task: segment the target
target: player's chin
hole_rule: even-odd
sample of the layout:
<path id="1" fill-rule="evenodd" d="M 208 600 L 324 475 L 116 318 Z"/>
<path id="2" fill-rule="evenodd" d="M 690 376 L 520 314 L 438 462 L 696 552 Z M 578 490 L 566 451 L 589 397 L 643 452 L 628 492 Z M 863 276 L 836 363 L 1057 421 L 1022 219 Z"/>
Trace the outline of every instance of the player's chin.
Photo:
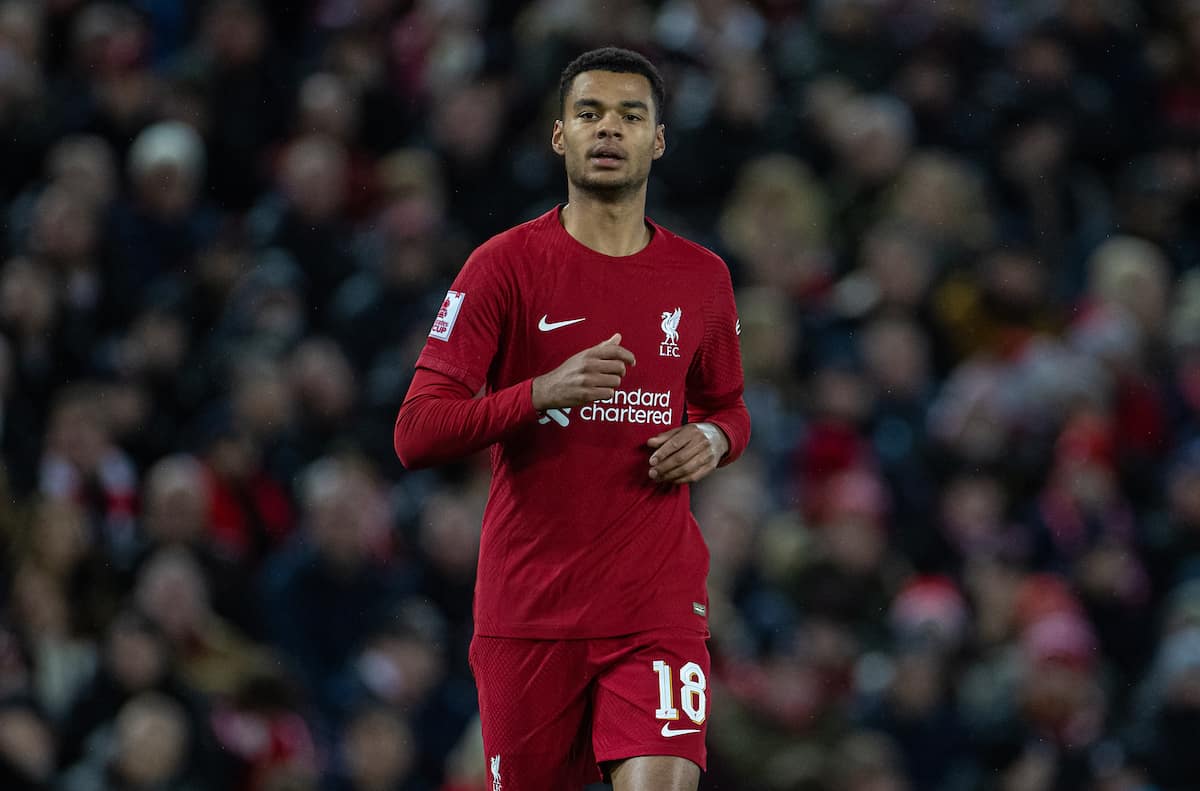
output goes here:
<path id="1" fill-rule="evenodd" d="M 583 173 L 575 180 L 577 185 L 592 192 L 619 195 L 634 191 L 645 181 L 633 178 L 622 169 L 616 170 L 590 169 Z"/>
<path id="2" fill-rule="evenodd" d="M 630 181 L 624 174 L 612 171 L 596 170 L 586 174 L 582 180 L 583 185 L 594 190 L 602 190 L 615 192 L 626 191 L 630 185 Z"/>

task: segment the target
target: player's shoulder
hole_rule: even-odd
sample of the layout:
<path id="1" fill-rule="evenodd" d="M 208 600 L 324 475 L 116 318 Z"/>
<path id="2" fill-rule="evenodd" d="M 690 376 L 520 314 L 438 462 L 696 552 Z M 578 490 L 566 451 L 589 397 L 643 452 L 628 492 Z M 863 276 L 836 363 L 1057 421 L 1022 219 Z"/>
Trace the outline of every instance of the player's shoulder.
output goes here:
<path id="1" fill-rule="evenodd" d="M 694 268 L 697 272 L 728 277 L 728 266 L 721 256 L 712 250 L 699 243 L 681 235 L 651 220 L 650 222 L 661 237 L 662 247 L 688 266 Z"/>

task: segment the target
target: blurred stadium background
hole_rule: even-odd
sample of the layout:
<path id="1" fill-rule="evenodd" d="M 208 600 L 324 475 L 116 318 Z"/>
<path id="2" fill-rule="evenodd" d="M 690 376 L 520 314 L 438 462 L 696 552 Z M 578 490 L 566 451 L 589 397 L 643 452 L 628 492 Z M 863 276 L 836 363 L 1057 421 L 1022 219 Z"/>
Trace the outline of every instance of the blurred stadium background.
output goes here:
<path id="1" fill-rule="evenodd" d="M 559 70 L 583 48 L 618 43 L 653 56 L 669 79 L 668 154 L 652 171 L 650 215 L 726 256 L 737 289 L 754 438 L 747 458 L 695 488 L 694 505 L 713 552 L 711 766 L 702 788 L 777 791 L 1183 791 L 1200 787 L 1200 4 L 1194 0 L 154 0 L 0 0 L 0 450 L 0 788 L 75 791 L 480 791 L 486 788 L 466 650 L 478 525 L 488 477 L 484 459 L 419 474 L 402 470 L 391 451 L 391 424 L 437 304 L 471 246 L 563 199 L 564 175 L 548 146 Z"/>

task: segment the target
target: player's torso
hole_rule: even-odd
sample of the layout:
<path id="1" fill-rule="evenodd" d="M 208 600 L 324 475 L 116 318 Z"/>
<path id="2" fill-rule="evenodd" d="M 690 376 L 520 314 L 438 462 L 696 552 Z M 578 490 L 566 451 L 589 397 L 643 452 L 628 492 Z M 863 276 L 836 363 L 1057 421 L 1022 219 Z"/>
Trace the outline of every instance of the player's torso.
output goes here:
<path id="1" fill-rule="evenodd" d="M 667 624 L 704 628 L 692 605 L 705 602 L 706 549 L 688 509 L 687 487 L 658 484 L 649 478 L 649 438 L 683 424 L 688 373 L 704 339 L 706 300 L 714 291 L 712 262 L 690 246 L 664 235 L 643 254 L 624 259 L 591 255 L 559 237 L 555 245 L 526 244 L 519 259 L 508 259 L 503 280 L 510 294 L 488 386 L 495 391 L 553 370 L 570 357 L 619 333 L 636 360 L 611 400 L 547 411 L 540 421 L 520 427 L 493 448 L 493 484 L 484 523 L 477 588 L 477 627 L 482 633 L 537 637 L 614 635 Z"/>

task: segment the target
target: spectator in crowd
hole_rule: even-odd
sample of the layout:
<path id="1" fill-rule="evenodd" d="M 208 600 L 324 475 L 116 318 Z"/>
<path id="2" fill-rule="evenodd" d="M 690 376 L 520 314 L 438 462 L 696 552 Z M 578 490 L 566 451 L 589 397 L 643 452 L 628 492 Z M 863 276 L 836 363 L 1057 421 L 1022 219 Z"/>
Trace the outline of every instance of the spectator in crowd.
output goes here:
<path id="1" fill-rule="evenodd" d="M 413 776 L 415 750 L 412 729 L 400 715 L 385 706 L 365 708 L 354 714 L 344 729 L 341 745 L 342 771 L 325 787 L 330 791 L 414 791 L 428 787 Z"/>
<path id="2" fill-rule="evenodd" d="M 224 787 L 244 791 L 266 791 L 279 788 L 316 789 L 322 764 L 311 716 L 304 716 L 308 708 L 302 699 L 303 695 L 287 674 L 273 673 L 246 678 L 231 697 L 214 705 L 211 719 L 213 733 L 222 758 Z"/>
<path id="3" fill-rule="evenodd" d="M 15 549 L 18 555 L 20 567 L 28 567 L 44 574 L 50 584 L 66 597 L 66 617 L 69 630 L 72 634 L 83 635 L 92 640 L 104 632 L 119 606 L 123 587 L 121 573 L 114 568 L 106 550 L 96 543 L 81 505 L 70 500 L 46 499 L 35 503 L 23 528 L 27 532 L 17 535 Z"/>
<path id="4" fill-rule="evenodd" d="M 160 458 L 148 471 L 143 490 L 142 513 L 139 527 L 144 544 L 139 554 L 138 569 L 163 548 L 175 547 L 185 550 L 202 568 L 214 611 L 242 629 L 257 636 L 261 626 L 248 582 L 246 569 L 234 557 L 222 552 L 213 537 L 209 478 L 202 461 L 188 454 L 178 453 Z"/>
<path id="5" fill-rule="evenodd" d="M 216 404 L 198 420 L 198 457 L 203 465 L 208 514 L 206 525 L 214 551 L 229 562 L 247 569 L 257 569 L 266 560 L 271 549 L 281 547 L 295 528 L 294 508 L 285 488 L 264 466 L 264 451 L 246 427 L 237 424 L 228 405 Z"/>
<path id="6" fill-rule="evenodd" d="M 384 198 L 373 221 L 357 241 L 358 261 L 355 272 L 333 296 L 331 327 L 358 368 L 374 371 L 381 354 L 410 341 L 409 336 L 418 330 L 418 315 L 428 308 L 437 308 L 437 288 L 453 274 L 452 260 L 463 251 L 456 249 L 455 232 L 449 225 L 439 164 L 429 152 L 416 149 L 403 149 L 390 152 L 378 165 Z"/>
<path id="7" fill-rule="evenodd" d="M 330 450 L 337 450 L 340 443 L 357 450 L 368 442 L 368 426 L 360 416 L 363 412 L 360 396 L 360 389 L 354 369 L 339 344 L 329 338 L 314 336 L 301 342 L 286 361 L 287 367 L 284 373 L 296 403 L 297 462 L 302 466 L 313 462 Z"/>
<path id="8" fill-rule="evenodd" d="M 189 762 L 187 753 L 189 737 L 187 716 L 180 704 L 158 693 L 144 692 L 131 699 L 118 712 L 110 733 L 105 733 L 88 757 L 65 774 L 61 787 L 67 791 L 155 791 L 168 788 L 192 791 L 200 786 L 188 770 Z"/>
<path id="9" fill-rule="evenodd" d="M 207 245 L 218 227 L 214 208 L 205 201 L 203 190 L 208 164 L 204 142 L 196 130 L 181 121 L 162 121 L 146 128 L 134 140 L 128 155 L 131 200 L 121 205 L 116 222 L 116 252 L 129 283 L 150 283 L 159 276 L 192 268 L 198 252 Z"/>
<path id="10" fill-rule="evenodd" d="M 377 170 L 373 156 L 360 145 L 361 113 L 358 97 L 341 76 L 325 72 L 317 72 L 304 79 L 299 88 L 295 123 L 298 134 L 315 134 L 341 143 L 345 150 L 347 163 L 345 188 L 346 214 L 350 220 L 363 221 L 374 209 L 378 194 Z"/>
<path id="11" fill-rule="evenodd" d="M 0 704 L 0 780 L 4 788 L 16 791 L 45 791 L 53 787 L 56 771 L 56 745 L 52 721 L 32 702 L 18 697 L 7 697 Z"/>
<path id="12" fill-rule="evenodd" d="M 265 156 L 270 145 L 281 137 L 286 125 L 287 106 L 294 92 L 290 65 L 280 51 L 264 8 L 248 0 L 222 0 L 204 5 L 187 45 L 172 58 L 171 70 L 193 76 L 200 84 L 209 123 L 210 185 L 219 203 L 243 212 L 253 204 L 269 181 L 269 169 Z"/>
<path id="13" fill-rule="evenodd" d="M 209 698 L 229 697 L 247 679 L 263 675 L 275 664 L 275 660 L 262 648 L 248 639 L 211 609 L 207 584 L 201 567 L 185 547 L 163 547 L 149 558 L 141 569 L 133 594 L 135 603 L 162 631 L 168 641 L 181 677 L 187 684 Z"/>
<path id="14" fill-rule="evenodd" d="M 431 603 L 422 597 L 409 596 L 395 606 L 371 632 L 349 664 L 350 671 L 341 683 L 338 713 L 345 722 L 344 729 L 353 727 L 355 708 L 381 704 L 413 728 L 412 742 L 416 752 L 409 770 L 410 779 L 430 786 L 440 782 L 444 768 L 442 758 L 450 751 L 475 710 L 473 685 L 462 673 L 446 671 L 453 656 L 444 615 Z"/>
<path id="15" fill-rule="evenodd" d="M 125 451 L 114 442 L 104 404 L 99 401 L 99 388 L 94 384 L 81 384 L 60 391 L 49 415 L 45 442 L 40 467 L 40 490 L 47 498 L 70 500 L 82 506 L 92 535 L 119 567 L 128 567 L 136 541 L 134 520 L 137 504 L 137 471 Z"/>
<path id="16" fill-rule="evenodd" d="M 59 736 L 58 767 L 65 768 L 87 759 L 93 748 L 97 746 L 123 706 L 141 694 L 148 693 L 165 696 L 180 705 L 187 714 L 191 757 L 198 762 L 203 761 L 202 746 L 206 742 L 204 729 L 207 702 L 181 679 L 176 668 L 172 647 L 165 633 L 151 619 L 135 610 L 127 609 L 115 616 L 104 639 L 101 655 L 93 675 L 79 692 L 57 725 Z"/>
<path id="17" fill-rule="evenodd" d="M 0 276 L 0 322 L 11 350 L 12 386 L 7 399 L 16 410 L 27 404 L 32 407 L 30 431 L 36 432 L 37 439 L 44 441 L 45 423 L 45 403 L 54 396 L 67 378 L 77 373 L 79 360 L 73 357 L 62 339 L 68 334 L 63 325 L 62 312 L 51 273 L 25 256 L 7 260 Z M 17 470 L 16 481 L 21 485 L 31 476 L 36 480 L 38 476 L 27 470 Z M 12 433 L 21 432 L 21 427 L 13 427 Z"/>
<path id="18" fill-rule="evenodd" d="M 305 469 L 300 488 L 301 526 L 293 542 L 270 559 L 262 574 L 264 615 L 268 636 L 310 690 L 314 703 L 326 711 L 335 711 L 341 698 L 338 689 L 338 673 L 363 645 L 382 618 L 411 583 L 388 530 L 386 502 L 374 471 L 359 458 L 323 457 Z"/>
<path id="19" fill-rule="evenodd" d="M 75 626 L 65 590 L 54 577 L 32 562 L 17 568 L 10 594 L 13 623 L 23 634 L 33 662 L 32 691 L 37 702 L 52 716 L 61 715 L 93 670 L 96 660 L 94 647 L 88 640 L 82 639 Z"/>
<path id="20" fill-rule="evenodd" d="M 346 208 L 349 179 L 349 155 L 344 143 L 336 138 L 314 132 L 306 132 L 290 142 L 281 153 L 277 173 L 278 193 L 261 202 L 250 215 L 251 230 L 260 246 L 278 248 L 288 253 L 303 273 L 309 287 L 308 311 L 315 326 L 323 326 L 325 302 L 333 291 L 354 272 L 353 237 Z"/>
<path id="21" fill-rule="evenodd" d="M 835 276 L 833 252 L 829 236 L 830 208 L 827 192 L 808 167 L 799 159 L 785 154 L 763 155 L 744 165 L 722 211 L 719 227 L 721 242 L 736 255 L 736 263 L 743 278 L 759 286 L 776 289 L 802 307 L 819 309 Z M 798 317 L 784 317 L 789 321 L 800 321 Z"/>

